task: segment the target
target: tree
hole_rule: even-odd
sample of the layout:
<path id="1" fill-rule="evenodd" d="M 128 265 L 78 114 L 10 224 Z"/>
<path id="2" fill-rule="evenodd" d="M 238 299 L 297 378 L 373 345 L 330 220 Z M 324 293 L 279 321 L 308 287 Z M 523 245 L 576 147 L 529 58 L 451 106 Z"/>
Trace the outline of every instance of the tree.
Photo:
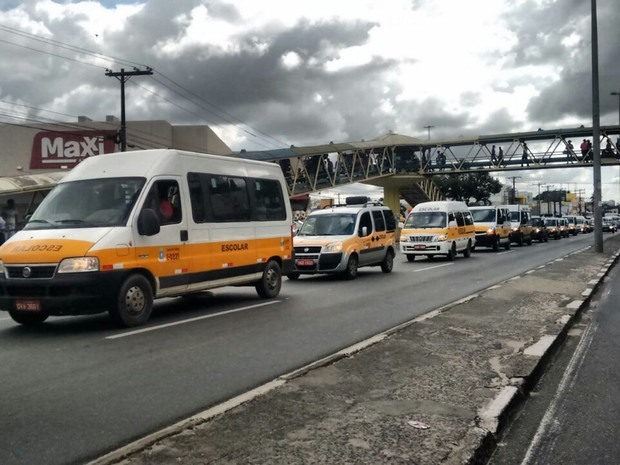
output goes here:
<path id="1" fill-rule="evenodd" d="M 500 192 L 503 184 L 485 172 L 475 172 L 473 173 L 440 175 L 434 176 L 433 180 L 445 197 L 457 201 L 462 201 L 468 204 L 473 203 L 483 203 L 488 204 L 490 196 Z"/>

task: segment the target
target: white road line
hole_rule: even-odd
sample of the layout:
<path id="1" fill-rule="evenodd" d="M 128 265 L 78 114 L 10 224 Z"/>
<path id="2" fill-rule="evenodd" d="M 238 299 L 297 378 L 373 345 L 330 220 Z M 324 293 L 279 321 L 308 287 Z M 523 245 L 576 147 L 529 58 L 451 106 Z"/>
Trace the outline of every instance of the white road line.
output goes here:
<path id="1" fill-rule="evenodd" d="M 553 399 L 543 418 L 523 460 L 520 465 L 529 465 L 535 463 L 551 463 L 546 460 L 552 452 L 556 441 L 558 431 L 559 419 L 557 418 L 561 404 L 566 392 L 570 391 L 576 381 L 577 374 L 585 358 L 585 356 L 593 340 L 597 329 L 597 323 L 593 322 L 587 328 L 572 357 L 564 374 Z M 542 443 L 543 439 L 550 434 L 555 434 L 547 444 Z M 541 460 L 537 460 L 539 456 Z"/>
<path id="2" fill-rule="evenodd" d="M 419 272 L 433 269 L 446 266 L 450 266 L 454 264 L 455 263 L 447 263 L 443 264 L 437 265 L 430 267 L 415 270 L 411 270 L 411 272 Z"/>
<path id="3" fill-rule="evenodd" d="M 197 321 L 212 318 L 243 311 L 275 304 L 281 302 L 280 299 L 259 304 L 252 305 L 213 314 L 205 315 L 188 319 L 141 329 L 105 337 L 105 339 L 110 339 L 110 340 L 122 338 L 144 333 L 155 331 L 166 328 Z"/>
<path id="4" fill-rule="evenodd" d="M 510 253 L 511 253 L 515 252 L 513 250 L 509 250 L 509 251 L 500 252 L 495 255 L 502 255 Z"/>

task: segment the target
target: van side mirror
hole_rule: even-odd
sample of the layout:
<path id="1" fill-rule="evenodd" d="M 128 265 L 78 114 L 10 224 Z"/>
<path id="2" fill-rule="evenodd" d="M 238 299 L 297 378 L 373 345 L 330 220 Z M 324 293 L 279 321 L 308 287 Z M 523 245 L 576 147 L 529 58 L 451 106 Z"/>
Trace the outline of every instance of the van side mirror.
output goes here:
<path id="1" fill-rule="evenodd" d="M 368 227 L 366 226 L 362 226 L 360 230 L 360 237 L 366 237 L 368 234 Z"/>
<path id="2" fill-rule="evenodd" d="M 448 227 L 450 228 L 457 227 L 457 223 L 454 219 L 450 221 L 449 220 Z"/>
<path id="3" fill-rule="evenodd" d="M 150 209 L 143 209 L 140 213 L 138 219 L 138 234 L 145 236 L 152 236 L 158 234 L 160 231 L 160 222 L 157 214 L 154 210 Z"/>

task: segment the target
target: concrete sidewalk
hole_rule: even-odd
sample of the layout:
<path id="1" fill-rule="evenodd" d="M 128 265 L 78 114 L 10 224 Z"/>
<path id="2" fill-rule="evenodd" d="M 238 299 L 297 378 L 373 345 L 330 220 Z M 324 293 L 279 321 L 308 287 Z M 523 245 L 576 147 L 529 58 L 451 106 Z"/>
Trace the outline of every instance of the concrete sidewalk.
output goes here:
<path id="1" fill-rule="evenodd" d="M 598 254 L 590 248 L 572 254 L 485 290 L 461 302 L 435 311 L 297 372 L 280 378 L 262 387 L 97 460 L 93 464 L 326 464 L 446 464 L 483 463 L 490 454 L 509 414 L 533 385 L 551 351 L 560 343 L 575 318 L 619 255 L 620 235 L 605 236 L 605 254 Z"/>

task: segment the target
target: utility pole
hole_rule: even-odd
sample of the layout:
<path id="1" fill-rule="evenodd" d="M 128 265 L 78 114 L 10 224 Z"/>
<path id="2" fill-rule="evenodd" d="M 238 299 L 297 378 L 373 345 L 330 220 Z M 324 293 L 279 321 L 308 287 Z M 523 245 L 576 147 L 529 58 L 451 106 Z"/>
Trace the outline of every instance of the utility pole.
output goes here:
<path id="1" fill-rule="evenodd" d="M 430 132 L 431 128 L 433 128 L 436 126 L 432 125 L 428 125 L 423 127 L 428 130 L 428 140 L 430 140 Z"/>
<path id="2" fill-rule="evenodd" d="M 582 193 L 586 194 L 585 193 L 585 189 L 577 189 L 575 190 L 578 197 L 578 209 L 579 215 L 582 215 L 581 201 L 582 197 Z"/>
<path id="3" fill-rule="evenodd" d="M 511 204 L 514 204 L 516 200 L 516 186 L 515 188 L 516 179 L 518 179 L 522 177 L 520 176 L 510 176 L 506 178 L 508 179 L 512 179 L 512 183 Z"/>
<path id="4" fill-rule="evenodd" d="M 538 203 L 538 214 L 540 217 L 542 213 L 541 208 L 541 187 L 542 183 L 540 182 L 536 183 L 533 184 L 538 186 L 538 197 L 537 195 Z"/>
<path id="5" fill-rule="evenodd" d="M 126 151 L 127 142 L 126 137 L 126 127 L 125 104 L 125 84 L 132 76 L 145 75 L 152 75 L 153 73 L 152 68 L 148 67 L 144 70 L 139 70 L 135 67 L 133 71 L 126 71 L 122 68 L 120 72 L 114 72 L 110 70 L 106 70 L 106 76 L 115 77 L 120 81 L 121 85 L 121 127 L 119 133 L 119 139 L 120 149 L 122 152 Z"/>
<path id="6" fill-rule="evenodd" d="M 550 203 L 550 193 L 549 188 L 553 186 L 554 185 L 548 184 L 544 185 L 544 187 L 546 187 L 547 208 L 547 213 L 549 216 L 551 212 Z"/>
<path id="7" fill-rule="evenodd" d="M 595 251 L 599 253 L 604 253 L 602 226 L 602 209 L 601 174 L 600 133 L 600 110 L 599 87 L 598 38 L 597 11 L 596 0 L 591 0 L 591 32 L 592 88 L 592 118 L 593 122 L 592 126 L 593 134 L 593 181 L 594 241 Z"/>

